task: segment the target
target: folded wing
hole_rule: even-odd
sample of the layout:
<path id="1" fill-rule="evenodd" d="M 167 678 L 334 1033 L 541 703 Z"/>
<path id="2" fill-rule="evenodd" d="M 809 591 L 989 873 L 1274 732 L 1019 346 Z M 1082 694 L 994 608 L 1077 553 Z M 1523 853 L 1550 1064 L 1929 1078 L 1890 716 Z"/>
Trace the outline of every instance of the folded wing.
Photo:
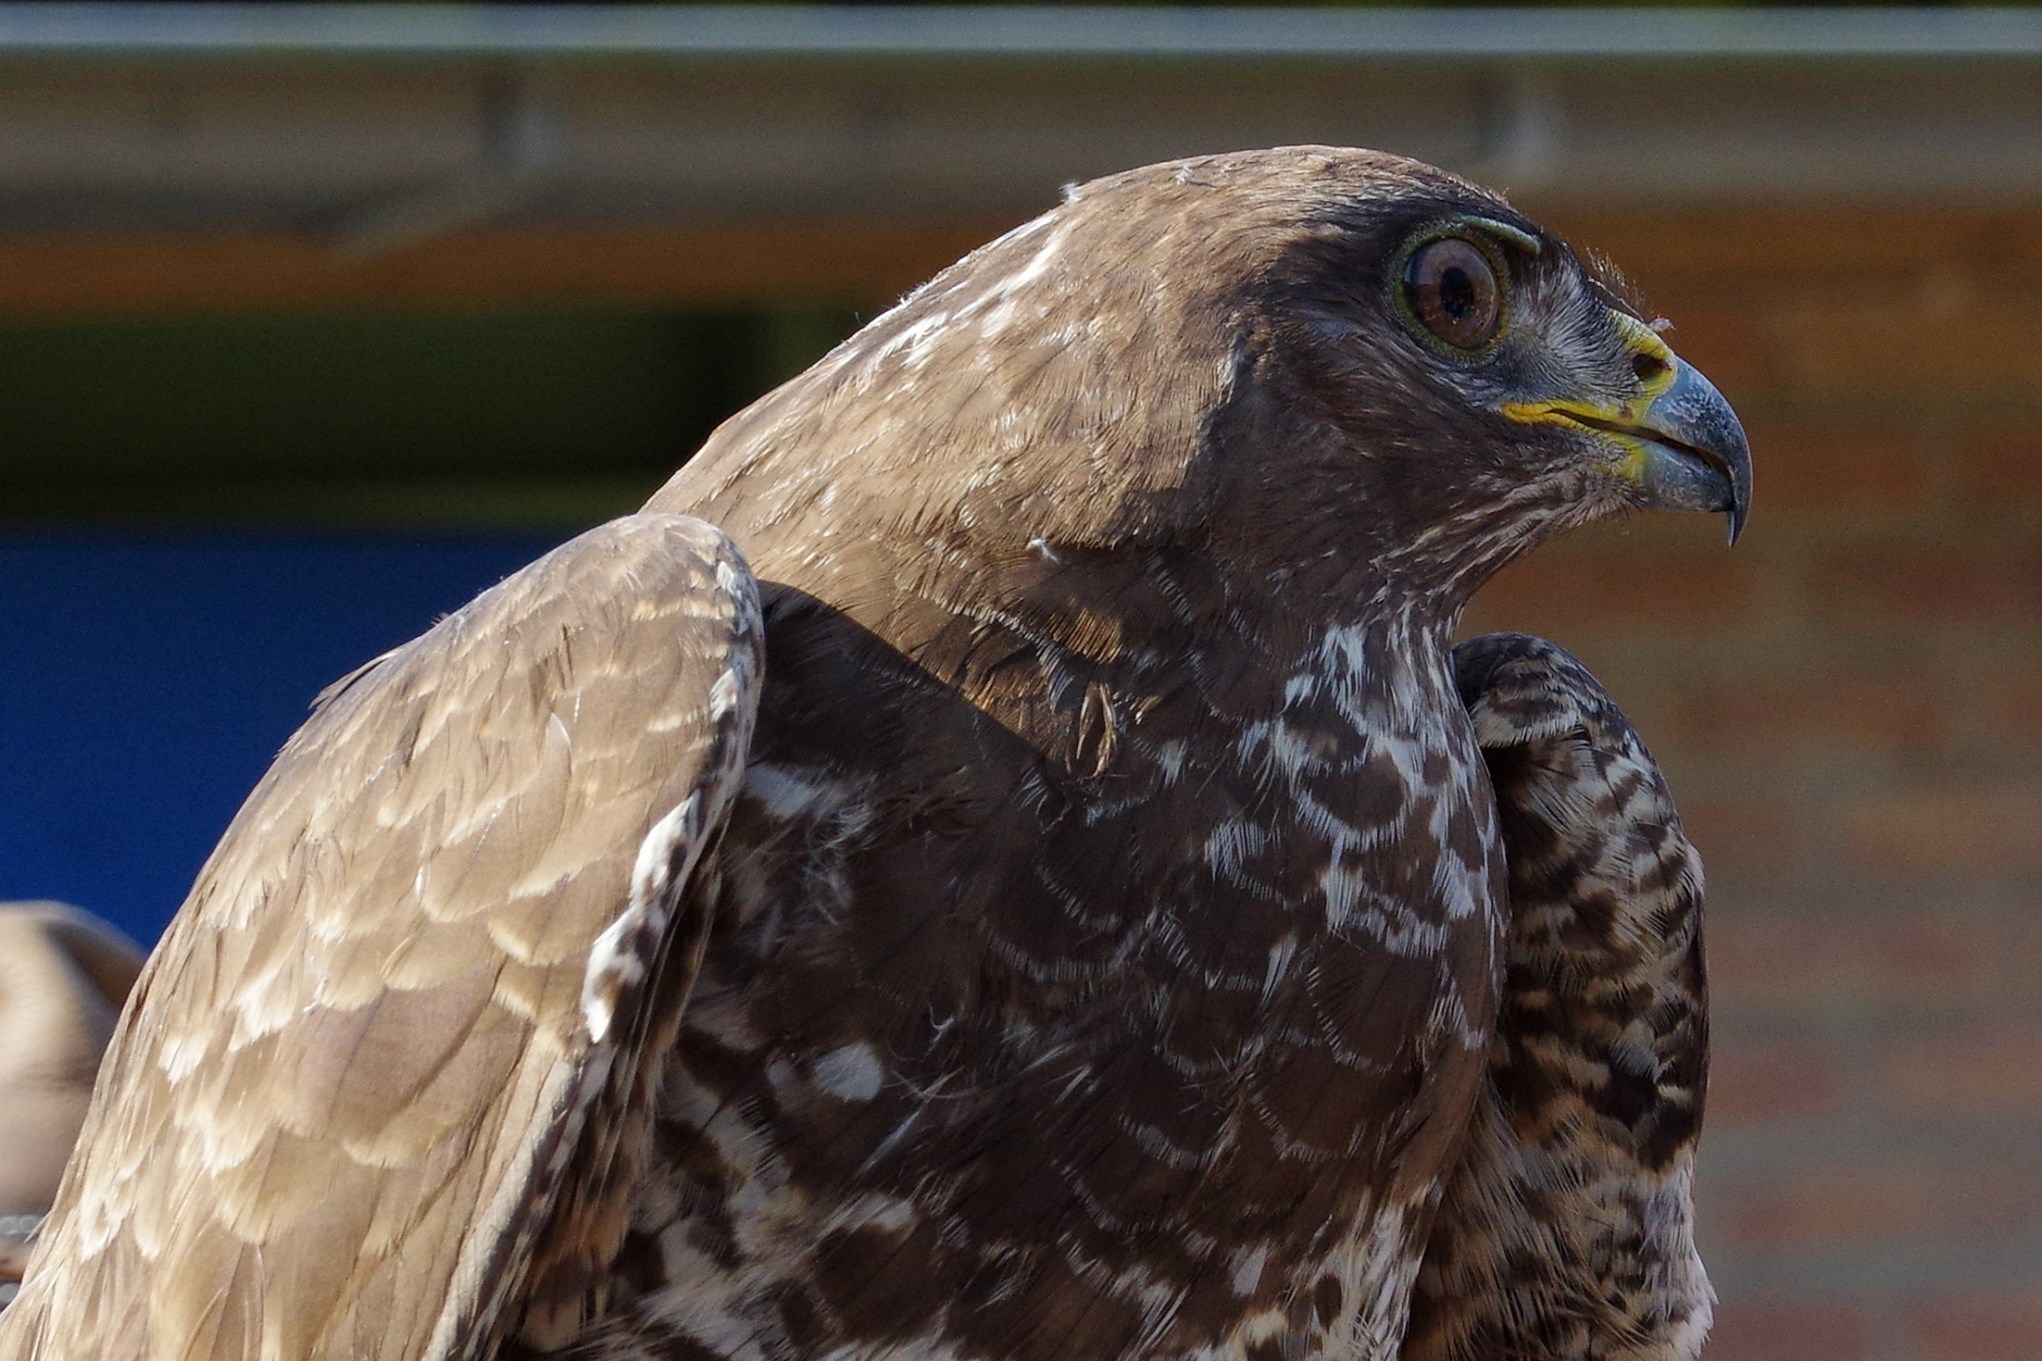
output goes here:
<path id="1" fill-rule="evenodd" d="M 737 785 L 756 707 L 761 651 L 755 584 L 727 538 L 688 517 L 637 514 L 568 543 L 328 692 L 241 810 L 151 962 L 112 1042 L 80 1146 L 0 1338 L 0 1356 L 165 1361 L 483 1356 L 513 1335 L 541 1345 L 563 1338 L 586 1311 L 624 1229 L 624 1189 L 650 1135 L 649 1096 L 705 932 L 696 879 Z"/>
<path id="2" fill-rule="evenodd" d="M 1449 1184 L 1418 1282 L 1402 1361 L 1687 1361 L 1697 1355 L 1709 1325 L 1713 1298 L 1693 1243 L 1690 1184 L 1703 1101 L 1707 1054 L 1701 869 L 1652 757 L 1607 692 L 1572 656 L 1539 638 L 1498 633 L 1456 648 L 1456 676 L 1492 776 L 1510 871 L 1506 985 L 1487 1087 L 1458 1170 Z"/>

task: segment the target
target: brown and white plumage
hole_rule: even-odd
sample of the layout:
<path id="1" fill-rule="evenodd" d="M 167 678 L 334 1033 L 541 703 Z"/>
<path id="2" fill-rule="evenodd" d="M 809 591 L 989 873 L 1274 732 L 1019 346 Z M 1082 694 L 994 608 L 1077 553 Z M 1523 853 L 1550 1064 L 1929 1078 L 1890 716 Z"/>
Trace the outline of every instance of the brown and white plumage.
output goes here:
<path id="1" fill-rule="evenodd" d="M 482 1356 L 520 1329 L 551 1342 L 581 1321 L 550 1312 L 556 1277 L 583 1278 L 613 1257 L 667 1028 L 689 982 L 702 923 L 680 890 L 720 821 L 746 745 L 758 678 L 756 600 L 740 559 L 719 535 L 681 517 L 640 515 L 573 541 L 334 689 L 242 809 L 142 978 L 39 1257 L 65 1267 L 31 1276 L 8 1319 L 10 1354 L 177 1358 Z"/>
<path id="2" fill-rule="evenodd" d="M 1489 1077 L 1420 1272 L 1403 1361 L 1689 1361 L 1699 1353 L 1714 1300 L 1694 1244 L 1690 1190 L 1706 1080 L 1707 1031 L 1700 867 L 1655 762 L 1614 701 L 1577 660 L 1543 640 L 1502 633 L 1457 647 L 1456 670 L 1493 778 L 1510 877 L 1505 984 Z"/>
<path id="3" fill-rule="evenodd" d="M 81 1159 L 0 1356 L 258 1356 L 252 1328 L 287 1331 L 275 1356 L 575 1355 L 684 1361 L 1388 1358 L 1486 1080 L 1501 995 L 1508 867 L 1489 776 L 1448 652 L 1462 603 L 1491 571 L 1565 525 L 1652 504 L 1743 513 L 1749 465 L 1729 411 L 1593 269 L 1495 197 L 1433 169 L 1371 153 L 1299 147 L 1152 167 L 1091 185 L 947 271 L 799 378 L 729 421 L 639 516 L 570 547 L 354 682 L 296 739 L 214 859 L 123 1032 Z M 589 959 L 626 903 L 649 914 L 613 1028 L 589 1035 Z M 631 859 L 667 810 L 700 797 L 665 897 L 625 894 Z M 708 587 L 709 531 L 740 544 L 760 583 L 764 660 L 748 747 L 752 657 L 742 583 Z M 329 1029 L 403 1011 L 403 1047 L 336 1064 Z M 312 1185 L 352 1177 L 343 1207 L 419 1195 L 329 1235 Z M 119 1314 L 105 1347 L 67 1351 L 62 1322 L 80 1308 Z M 1478 307 L 1481 271 L 1499 271 L 1509 314 Z"/>

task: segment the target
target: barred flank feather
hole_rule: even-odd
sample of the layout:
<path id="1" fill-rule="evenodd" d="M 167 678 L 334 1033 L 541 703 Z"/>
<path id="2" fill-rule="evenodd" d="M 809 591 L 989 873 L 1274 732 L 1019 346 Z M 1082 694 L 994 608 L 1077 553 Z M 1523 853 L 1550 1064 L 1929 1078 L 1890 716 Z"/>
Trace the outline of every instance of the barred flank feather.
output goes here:
<path id="1" fill-rule="evenodd" d="M 1690 1188 L 1705 1087 L 1707 1052 L 1701 868 L 1652 758 L 1613 700 L 1574 658 L 1543 640 L 1499 633 L 1458 647 L 1457 671 L 1493 776 L 1511 877 L 1505 992 L 1488 1084 L 1420 1274 L 1404 1361 L 1692 1361 L 1709 1329 L 1713 1298 L 1693 1241 Z"/>

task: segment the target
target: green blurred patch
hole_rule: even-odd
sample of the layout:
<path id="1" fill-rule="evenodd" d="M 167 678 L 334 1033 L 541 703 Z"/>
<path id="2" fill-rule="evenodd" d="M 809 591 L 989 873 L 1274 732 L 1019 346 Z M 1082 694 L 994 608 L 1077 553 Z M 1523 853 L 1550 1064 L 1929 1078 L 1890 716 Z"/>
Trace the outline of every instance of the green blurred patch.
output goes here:
<path id="1" fill-rule="evenodd" d="M 683 461 L 722 418 L 815 359 L 856 324 L 848 308 L 815 306 L 694 314 L 581 309 L 24 322 L 0 325 L 0 512 L 12 519 L 573 524 L 631 507 Z"/>

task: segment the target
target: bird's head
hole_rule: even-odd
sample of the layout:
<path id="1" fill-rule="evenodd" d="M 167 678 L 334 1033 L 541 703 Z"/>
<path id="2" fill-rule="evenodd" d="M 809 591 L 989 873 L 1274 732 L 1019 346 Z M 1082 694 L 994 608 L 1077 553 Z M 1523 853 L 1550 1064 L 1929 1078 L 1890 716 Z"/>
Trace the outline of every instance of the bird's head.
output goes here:
<path id="1" fill-rule="evenodd" d="M 1292 183 L 1290 226 L 1242 257 L 1237 306 L 1249 320 L 1252 379 L 1236 390 L 1240 408 L 1231 454 L 1264 445 L 1273 459 L 1250 458 L 1258 485 L 1275 485 L 1293 504 L 1333 505 L 1341 483 L 1368 547 L 1419 562 L 1469 588 L 1510 557 L 1558 529 L 1634 509 L 1672 508 L 1726 513 L 1733 542 L 1747 514 L 1751 481 L 1748 445 L 1736 417 L 1712 384 L 1673 351 L 1612 267 L 1577 252 L 1488 192 L 1432 168 L 1373 154 L 1302 150 L 1222 160 L 1207 171 L 1213 179 L 1274 177 Z"/>
<path id="2" fill-rule="evenodd" d="M 1149 166 L 1071 189 L 1062 204 L 946 269 L 803 376 L 730 421 L 654 505 L 706 513 L 731 529 L 766 572 L 857 571 L 867 593 L 873 573 L 848 551 L 781 565 L 775 544 L 916 543 L 916 591 L 948 594 L 954 576 L 973 592 L 1063 600 L 1053 578 L 1134 571 L 1155 550 L 1184 544 L 1237 582 L 1318 586 L 1293 597 L 1332 600 L 1380 589 L 1420 592 L 1449 612 L 1495 568 L 1557 529 L 1638 507 L 1727 511 L 1735 534 L 1750 495 L 1749 455 L 1735 416 L 1707 381 L 1674 354 L 1615 277 L 1484 190 L 1431 167 L 1374 152 L 1297 146 Z"/>

